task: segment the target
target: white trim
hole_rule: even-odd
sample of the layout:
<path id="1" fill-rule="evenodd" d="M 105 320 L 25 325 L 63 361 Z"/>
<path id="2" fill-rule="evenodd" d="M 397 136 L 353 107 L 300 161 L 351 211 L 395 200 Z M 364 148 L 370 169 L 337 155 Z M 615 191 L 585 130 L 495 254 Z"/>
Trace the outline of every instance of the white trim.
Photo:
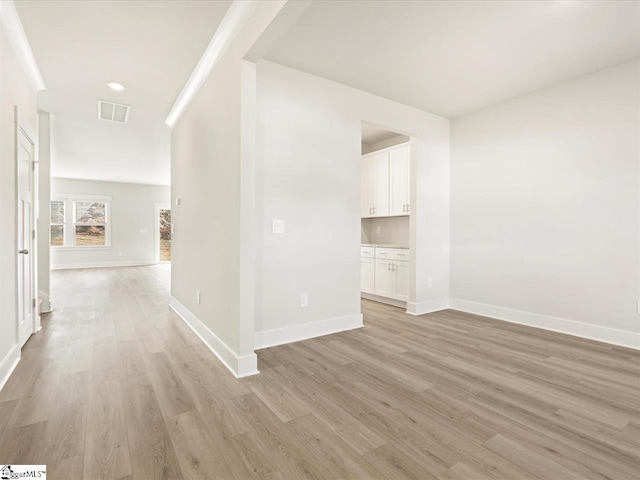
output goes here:
<path id="1" fill-rule="evenodd" d="M 254 353 L 240 357 L 218 337 L 199 319 L 186 307 L 178 301 L 175 297 L 171 296 L 169 306 L 175 311 L 203 342 L 218 358 L 229 370 L 236 378 L 240 378 L 252 375 L 258 374 L 257 363 L 257 355 Z"/>
<path id="2" fill-rule="evenodd" d="M 48 294 L 40 290 L 38 292 L 38 297 L 43 300 L 40 306 L 40 313 L 48 313 L 52 312 L 53 308 L 52 307 L 53 303 Z"/>
<path id="3" fill-rule="evenodd" d="M 360 293 L 361 298 L 397 307 L 406 309 L 407 305 L 406 301 L 397 300 L 392 298 L 384 297 L 364 292 Z"/>
<path id="4" fill-rule="evenodd" d="M 363 327 L 363 318 L 362 314 L 352 314 L 303 324 L 258 332 L 254 333 L 254 341 L 255 349 L 260 349 L 299 341 Z"/>
<path id="5" fill-rule="evenodd" d="M 15 344 L 9 351 L 5 357 L 0 363 L 0 392 L 6 383 L 18 364 L 20 360 L 21 356 L 21 351 L 18 344 Z"/>
<path id="6" fill-rule="evenodd" d="M 7 36 L 19 61 L 25 72 L 34 91 L 46 90 L 46 88 L 28 40 L 16 9 L 13 0 L 2 0 L 0 3 L 0 19 L 3 24 L 5 33 Z"/>
<path id="7" fill-rule="evenodd" d="M 410 302 L 407 303 L 407 313 L 416 316 L 435 312 L 443 310 L 450 308 L 450 302 L 448 298 L 441 298 L 437 299 L 421 302 L 414 303 Z"/>
<path id="8" fill-rule="evenodd" d="M 51 266 L 51 270 L 84 269 L 89 268 L 98 268 L 121 267 L 146 266 L 155 265 L 154 263 L 147 262 L 123 261 L 121 262 L 102 262 L 96 263 L 92 262 L 76 263 L 71 264 L 53 265 Z"/>
<path id="9" fill-rule="evenodd" d="M 234 0 L 229 7 L 225 15 L 216 30 L 210 42 L 191 75 L 182 90 L 165 121 L 169 127 L 173 128 L 209 76 L 219 60 L 238 34 L 258 3 L 258 0 Z"/>
<path id="10" fill-rule="evenodd" d="M 456 310 L 489 317 L 500 320 L 515 323 L 566 334 L 588 339 L 640 350 L 640 332 L 627 331 L 539 314 L 518 310 L 479 303 L 471 301 L 458 299 L 450 299 L 450 308 Z"/>

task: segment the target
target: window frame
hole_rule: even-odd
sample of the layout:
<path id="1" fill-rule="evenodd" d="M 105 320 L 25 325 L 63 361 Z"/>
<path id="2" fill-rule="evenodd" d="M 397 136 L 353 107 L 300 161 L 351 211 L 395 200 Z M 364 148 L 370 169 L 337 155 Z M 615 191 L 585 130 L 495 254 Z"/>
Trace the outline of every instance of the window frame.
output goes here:
<path id="1" fill-rule="evenodd" d="M 49 202 L 58 201 L 64 201 L 63 246 L 51 246 L 51 206 L 49 206 L 49 247 L 55 251 L 78 250 L 107 250 L 112 248 L 111 241 L 111 206 L 112 196 L 80 194 L 52 194 Z M 105 224 L 88 224 L 84 222 L 76 223 L 76 202 L 101 202 L 105 203 Z M 76 226 L 84 226 L 87 225 L 96 225 L 105 227 L 105 245 L 76 245 Z"/>

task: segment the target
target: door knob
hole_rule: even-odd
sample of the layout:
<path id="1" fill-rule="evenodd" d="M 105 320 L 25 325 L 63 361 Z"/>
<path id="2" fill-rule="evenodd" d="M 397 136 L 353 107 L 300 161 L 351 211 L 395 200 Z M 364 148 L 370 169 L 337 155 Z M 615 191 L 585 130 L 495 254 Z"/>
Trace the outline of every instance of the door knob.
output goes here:
<path id="1" fill-rule="evenodd" d="M 29 250 L 27 249 L 23 249 L 18 251 L 19 254 L 29 254 Z"/>

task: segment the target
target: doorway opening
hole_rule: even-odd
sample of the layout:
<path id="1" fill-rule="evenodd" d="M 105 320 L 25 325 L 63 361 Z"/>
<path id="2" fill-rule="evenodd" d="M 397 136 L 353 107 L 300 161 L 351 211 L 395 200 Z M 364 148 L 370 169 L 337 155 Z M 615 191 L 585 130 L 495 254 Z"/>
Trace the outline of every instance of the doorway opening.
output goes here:
<path id="1" fill-rule="evenodd" d="M 409 297 L 410 264 L 411 258 L 409 247 L 411 206 L 410 195 L 410 137 L 363 121 L 362 125 L 361 178 L 361 297 L 367 299 L 405 308 Z"/>
<path id="2" fill-rule="evenodd" d="M 156 205 L 156 255 L 158 263 L 169 263 L 171 260 L 171 239 L 172 235 L 171 210 L 169 205 Z"/>

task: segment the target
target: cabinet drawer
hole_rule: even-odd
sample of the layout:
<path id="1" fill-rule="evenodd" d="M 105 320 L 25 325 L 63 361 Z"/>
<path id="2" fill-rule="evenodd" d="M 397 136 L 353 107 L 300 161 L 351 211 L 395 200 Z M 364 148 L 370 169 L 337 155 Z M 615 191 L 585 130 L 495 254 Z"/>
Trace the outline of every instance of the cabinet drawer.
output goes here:
<path id="1" fill-rule="evenodd" d="M 376 248 L 375 254 L 377 259 L 384 259 L 404 261 L 410 261 L 410 250 L 408 249 L 378 247 L 380 248 Z"/>
<path id="2" fill-rule="evenodd" d="M 370 258 L 375 258 L 375 248 L 373 247 L 361 247 L 361 257 Z"/>

